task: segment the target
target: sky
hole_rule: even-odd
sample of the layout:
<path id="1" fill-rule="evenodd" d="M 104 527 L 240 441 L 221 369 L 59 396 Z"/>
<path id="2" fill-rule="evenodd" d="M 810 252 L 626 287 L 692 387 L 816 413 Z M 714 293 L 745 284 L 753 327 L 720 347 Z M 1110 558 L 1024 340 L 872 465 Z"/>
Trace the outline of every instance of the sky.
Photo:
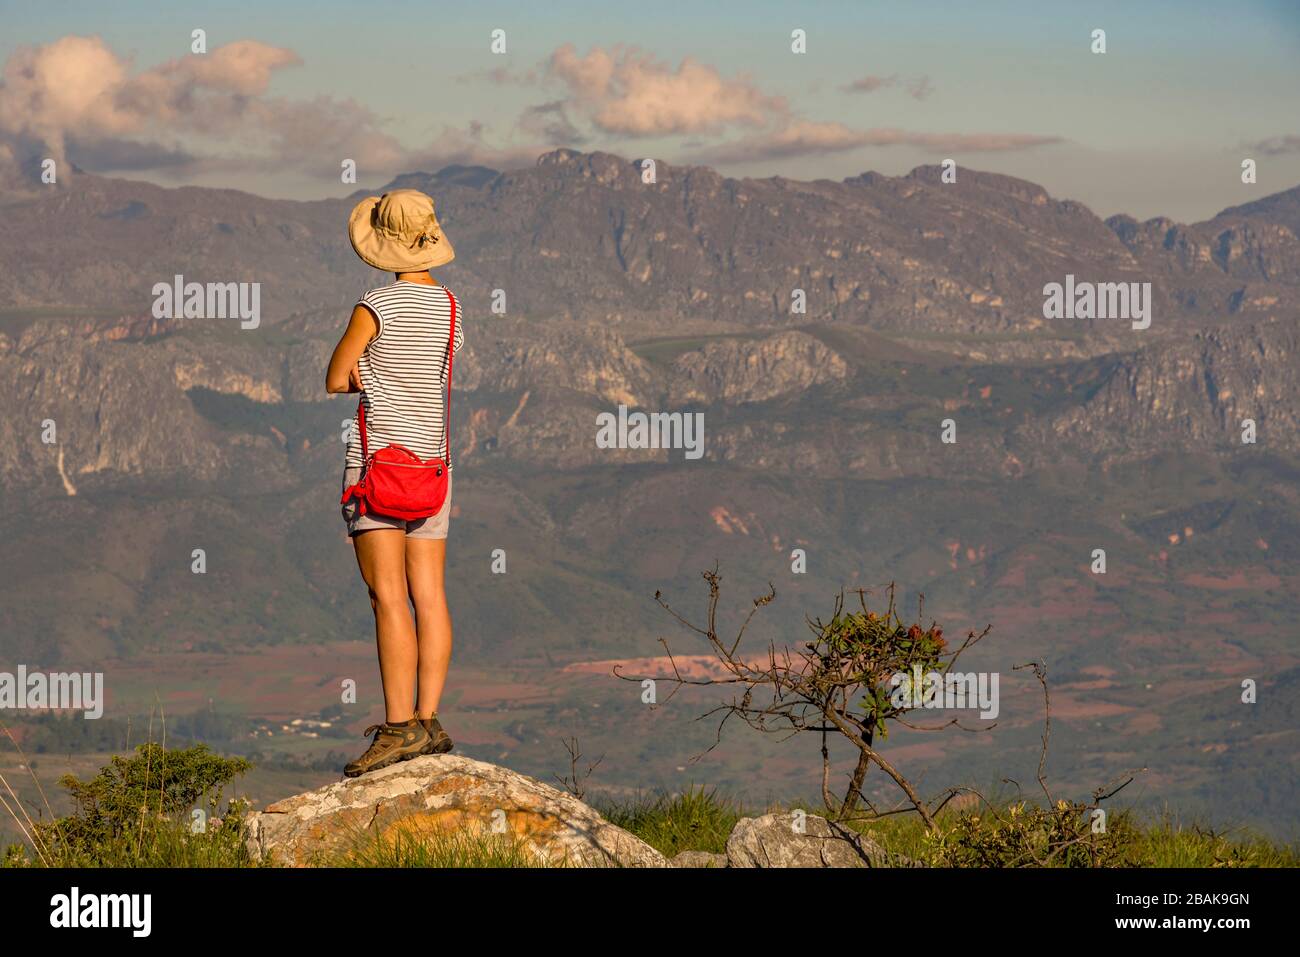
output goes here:
<path id="1" fill-rule="evenodd" d="M 461 163 L 521 168 L 556 146 L 715 167 L 728 176 L 842 179 L 871 169 L 891 175 L 941 161 L 1026 178 L 1105 217 L 1117 213 L 1190 222 L 1300 183 L 1300 0 L 1127 0 L 767 2 L 533 3 L 296 2 L 65 2 L 54 5 L 0 0 L 0 167 L 51 157 L 89 170 L 173 185 L 221 186 L 298 200 L 343 195 L 403 173 Z M 1257 163 L 1257 183 L 1241 182 L 1241 162 Z M 357 184 L 342 181 L 342 162 L 357 162 Z M 193 30 L 205 31 L 206 52 L 192 53 Z M 807 52 L 792 52 L 794 30 L 804 31 Z M 505 53 L 492 50 L 493 30 L 504 31 Z M 1105 31 L 1106 53 L 1092 52 L 1097 29 Z"/>

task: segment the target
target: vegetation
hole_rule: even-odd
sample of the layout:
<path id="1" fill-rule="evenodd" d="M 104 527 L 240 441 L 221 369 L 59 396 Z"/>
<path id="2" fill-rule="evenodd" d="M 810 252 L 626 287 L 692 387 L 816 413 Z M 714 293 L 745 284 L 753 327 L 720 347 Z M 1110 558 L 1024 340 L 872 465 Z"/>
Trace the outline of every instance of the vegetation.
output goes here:
<path id="1" fill-rule="evenodd" d="M 933 867 L 1004 867 L 1027 866 L 1070 867 L 1300 867 L 1300 848 L 1272 843 L 1248 831 L 1224 834 L 1194 823 L 1184 825 L 1167 816 L 1146 823 L 1127 811 L 1111 815 L 1096 857 L 1078 844 L 1044 862 L 1035 858 L 1075 828 L 1061 807 L 1047 808 L 1024 801 L 1008 801 L 986 806 L 982 810 L 940 811 L 937 830 L 930 834 L 918 816 L 884 817 L 871 822 L 853 821 L 848 824 L 891 851 Z M 660 795 L 600 808 L 611 822 L 623 827 L 669 857 L 686 850 L 723 852 L 729 830 L 740 817 L 763 813 L 758 809 L 745 810 L 713 791 L 693 788 L 679 795 Z M 793 806 L 768 810 L 794 810 Z"/>
<path id="2" fill-rule="evenodd" d="M 1244 831 L 1226 832 L 1164 814 L 1145 820 L 1133 809 L 1103 807 L 1137 772 L 1128 770 L 1081 802 L 1054 794 L 1045 771 L 1053 724 L 1046 668 L 1037 661 L 1015 667 L 1031 670 L 1043 690 L 1044 715 L 1035 794 L 986 795 L 968 786 L 948 786 L 927 797 L 883 753 L 891 726 L 918 727 L 907 716 L 922 704 L 918 684 L 904 694 L 890 693 L 898 675 L 949 675 L 960 654 L 987 634 L 972 632 L 950 649 L 937 622 L 905 621 L 895 606 L 892 585 L 882 614 L 868 608 L 865 589 L 856 590 L 860 610 L 848 610 L 841 592 L 830 620 L 808 619 L 811 638 L 795 648 L 770 646 L 756 654 L 741 645 L 753 615 L 776 599 L 774 589 L 756 598 L 734 638 L 720 639 L 717 618 L 721 580 L 715 569 L 702 575 L 710 588 L 706 621 L 695 626 L 657 598 L 678 621 L 705 638 L 722 667 L 722 676 L 687 678 L 674 668 L 676 686 L 728 687 L 732 699 L 709 712 L 797 742 L 819 741 L 822 776 L 820 813 L 871 838 L 892 856 L 929 866 L 968 868 L 1071 867 L 1209 867 L 1300 866 L 1300 849 Z M 4 850 L 5 866 L 254 867 L 245 845 L 246 801 L 221 802 L 227 784 L 253 767 L 248 757 L 226 757 L 191 739 L 206 733 L 235 738 L 246 726 L 242 719 L 210 712 L 186 718 L 183 749 L 149 742 L 111 759 L 87 781 L 68 774 L 59 780 L 75 809 L 64 817 L 34 817 L 0 773 L 0 803 L 25 840 Z M 670 857 L 689 850 L 721 854 L 738 819 L 758 814 L 712 789 L 691 786 L 680 792 L 594 802 L 607 818 Z M 430 833 L 399 829 L 381 835 L 360 831 L 348 849 L 316 864 L 348 867 L 544 867 L 518 837 L 474 832 Z M 35 723 L 26 741 L 40 750 L 65 743 L 105 744 L 130 728 L 104 723 L 92 735 L 84 722 L 50 717 Z M 576 737 L 568 738 L 569 773 L 555 779 L 581 801 L 601 760 L 585 761 Z M 837 734 L 855 749 L 842 792 L 832 793 L 832 759 L 826 738 Z M 866 777 L 873 766 L 884 783 L 902 792 L 902 799 L 887 807 Z M 343 715 L 337 706 L 327 713 L 330 730 Z M 955 719 L 940 722 L 928 730 L 961 727 Z M 18 750 L 39 791 L 34 765 Z"/>
<path id="3" fill-rule="evenodd" d="M 247 760 L 217 756 L 202 744 L 183 750 L 169 749 L 153 742 L 138 746 L 130 756 L 116 756 L 88 782 L 67 774 L 59 782 L 70 794 L 78 808 L 73 814 L 44 822 L 33 820 L 23 807 L 5 803 L 28 842 L 8 847 L 4 855 L 8 866 L 38 865 L 64 867 L 201 867 L 240 866 L 249 863 L 244 847 L 241 820 L 248 807 L 241 801 L 231 801 L 220 814 L 222 790 L 234 777 L 250 769 Z"/>
<path id="4" fill-rule="evenodd" d="M 222 787 L 249 768 L 244 760 L 222 758 L 201 745 L 178 751 L 147 743 L 128 756 L 116 757 L 88 782 L 66 776 L 61 782 L 77 802 L 77 812 L 50 822 L 34 822 L 10 800 L 2 803 L 28 837 L 27 843 L 10 845 L 3 857 L 4 866 L 121 867 L 252 867 L 239 821 L 247 807 L 233 800 L 218 818 Z M 1068 803 L 1049 808 L 1018 799 L 938 811 L 935 830 L 929 830 L 917 815 L 850 820 L 848 824 L 891 851 L 933 867 L 1300 867 L 1300 849 L 1270 842 L 1247 831 L 1226 833 L 1164 815 L 1146 823 L 1128 811 L 1110 815 L 1103 838 L 1094 844 L 1067 844 L 1077 827 Z M 763 809 L 747 809 L 710 788 L 690 787 L 682 792 L 643 795 L 631 801 L 594 801 L 605 817 L 670 857 L 685 851 L 724 852 L 728 835 L 740 817 L 761 814 Z M 322 864 L 345 867 L 515 868 L 543 866 L 513 837 L 475 833 L 427 834 L 399 830 L 384 838 L 365 834 L 351 849 Z M 1049 848 L 1066 843 L 1065 850 L 1053 855 Z M 767 810 L 794 810 L 794 805 Z"/>
<path id="5" fill-rule="evenodd" d="M 376 836 L 359 841 L 355 846 L 328 863 L 333 866 L 350 867 L 406 868 L 536 868 L 548 866 L 531 853 L 524 842 L 513 836 L 471 832 L 440 834 L 419 833 L 401 829 L 382 839 Z"/>
<path id="6" fill-rule="evenodd" d="M 921 676 L 933 677 L 940 692 L 962 653 L 990 633 L 970 631 L 960 646 L 950 649 L 937 622 L 923 623 L 924 598 L 919 599 L 917 619 L 909 624 L 898 612 L 891 583 L 883 615 L 868 608 L 866 589 L 856 589 L 860 611 L 848 611 L 841 592 L 830 620 L 808 619 L 812 639 L 796 647 L 772 645 L 756 651 L 743 645 L 754 615 L 777 598 L 774 588 L 755 598 L 733 637 L 721 638 L 717 615 L 722 581 L 715 568 L 702 574 L 709 591 L 706 615 L 699 625 L 684 618 L 656 592 L 655 600 L 686 628 L 702 637 L 721 668 L 720 675 L 684 678 L 666 641 L 661 640 L 671 662 L 673 694 L 686 685 L 724 688 L 732 698 L 702 716 L 720 715 L 717 742 L 728 719 L 737 718 L 755 730 L 789 739 L 820 738 L 822 771 L 821 799 L 826 814 L 841 824 L 869 831 L 903 819 L 912 829 L 908 856 L 924 864 L 957 867 L 1099 867 L 1154 866 L 1171 859 L 1197 860 L 1204 867 L 1294 859 L 1294 850 L 1278 850 L 1251 837 L 1239 844 L 1197 827 L 1188 834 L 1165 825 L 1145 834 L 1130 812 L 1109 813 L 1102 805 L 1132 782 L 1141 769 L 1122 771 L 1111 783 L 1093 790 L 1090 801 L 1067 800 L 1052 793 L 1045 771 L 1053 724 L 1046 666 L 1036 660 L 1013 668 L 1031 670 L 1043 690 L 1044 720 L 1036 779 L 1043 800 L 992 800 L 970 787 L 951 786 L 928 798 L 881 752 L 892 725 L 934 731 L 963 726 L 957 718 L 921 727 L 909 715 L 923 705 Z M 650 808 L 644 818 L 628 811 L 621 815 L 653 845 L 679 846 L 669 815 Z M 857 754 L 842 797 L 831 793 L 832 761 L 827 736 L 850 742 Z M 866 777 L 874 766 L 904 794 L 898 806 L 879 807 L 867 798 Z M 954 818 L 942 815 L 952 800 L 962 798 L 970 810 Z M 685 804 L 699 818 L 700 800 L 692 793 Z M 896 842 L 881 842 L 894 853 L 904 854 Z M 646 681 L 644 677 L 619 675 L 631 681 Z"/>
<path id="7" fill-rule="evenodd" d="M 684 851 L 724 852 L 727 838 L 733 826 L 745 813 L 742 808 L 710 789 L 692 787 L 679 794 L 660 794 L 627 802 L 607 802 L 599 804 L 599 810 L 612 823 L 634 834 L 670 858 Z"/>
<path id="8" fill-rule="evenodd" d="M 922 677 L 936 680 L 940 691 L 963 653 L 990 633 L 991 626 L 978 633 L 972 631 L 951 650 L 936 622 L 905 621 L 897 609 L 893 584 L 888 587 L 888 603 L 881 614 L 868 608 L 867 589 L 856 589 L 860 612 L 846 609 L 843 592 L 837 597 L 830 621 L 808 620 L 812 639 L 795 647 L 774 645 L 757 651 L 744 645 L 744 638 L 757 612 L 776 600 L 775 588 L 755 598 L 733 637 L 721 638 L 717 615 L 722 582 L 716 568 L 701 573 L 710 590 L 705 621 L 697 625 L 680 616 L 657 591 L 654 598 L 680 623 L 703 638 L 721 667 L 721 676 L 683 678 L 665 641 L 675 677 L 666 680 L 676 691 L 686 685 L 731 689 L 732 699 L 704 715 L 719 714 L 718 741 L 726 722 L 734 717 L 762 733 L 819 741 L 822 767 L 822 799 L 825 810 L 840 822 L 851 820 L 862 806 L 872 818 L 880 813 L 864 795 L 866 776 L 874 765 L 906 795 L 904 810 L 916 812 L 931 831 L 935 829 L 933 813 L 957 793 L 953 788 L 931 800 L 923 799 L 914 784 L 881 753 L 891 726 L 916 727 L 906 717 L 924 706 Z M 832 794 L 830 737 L 849 743 L 856 752 L 856 762 L 842 796 Z M 963 726 L 954 718 L 925 730 Z M 654 679 L 619 675 L 637 683 Z M 918 620 L 923 612 L 923 598 L 918 607 Z"/>

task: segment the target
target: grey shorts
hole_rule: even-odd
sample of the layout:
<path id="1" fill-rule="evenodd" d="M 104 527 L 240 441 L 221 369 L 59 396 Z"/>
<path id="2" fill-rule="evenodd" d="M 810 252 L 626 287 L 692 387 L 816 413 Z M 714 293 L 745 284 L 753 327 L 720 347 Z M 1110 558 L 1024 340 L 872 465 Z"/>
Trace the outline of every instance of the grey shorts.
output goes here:
<path id="1" fill-rule="evenodd" d="M 351 500 L 342 506 L 343 517 L 347 523 L 349 537 L 361 532 L 387 528 L 404 530 L 407 537 L 419 539 L 447 539 L 449 530 L 453 479 L 455 474 L 448 472 L 447 496 L 442 508 L 436 515 L 423 519 L 408 521 L 392 517 L 369 514 L 357 515 L 357 503 Z M 356 483 L 360 476 L 360 468 L 345 468 L 341 491 Z"/>

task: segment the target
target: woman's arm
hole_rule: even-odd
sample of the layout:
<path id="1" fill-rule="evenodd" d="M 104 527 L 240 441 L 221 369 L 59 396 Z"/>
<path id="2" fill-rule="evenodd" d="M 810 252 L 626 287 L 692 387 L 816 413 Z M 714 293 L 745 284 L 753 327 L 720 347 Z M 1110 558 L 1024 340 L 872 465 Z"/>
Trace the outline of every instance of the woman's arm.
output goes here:
<path id="1" fill-rule="evenodd" d="M 378 332 L 378 326 L 372 311 L 359 304 L 353 310 L 347 328 L 332 354 L 326 374 L 326 391 L 331 394 L 360 391 L 359 379 L 353 381 L 357 363 L 368 344 Z"/>

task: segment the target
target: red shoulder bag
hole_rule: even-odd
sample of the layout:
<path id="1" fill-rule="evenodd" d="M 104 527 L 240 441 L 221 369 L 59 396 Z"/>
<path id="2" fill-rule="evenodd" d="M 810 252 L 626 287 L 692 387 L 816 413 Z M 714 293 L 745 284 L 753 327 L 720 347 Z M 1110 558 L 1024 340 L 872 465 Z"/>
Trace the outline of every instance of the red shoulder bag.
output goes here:
<path id="1" fill-rule="evenodd" d="M 449 432 L 452 364 L 455 350 L 456 303 L 451 294 L 446 294 L 452 310 L 448 354 L 447 395 L 444 410 L 447 461 L 437 457 L 422 461 L 413 451 L 400 444 L 390 444 L 370 455 L 368 447 L 364 402 L 359 400 L 358 417 L 363 465 L 358 482 L 344 490 L 340 504 L 356 499 L 359 515 L 371 513 L 408 521 L 423 519 L 438 514 L 446 502 L 451 442 Z"/>

